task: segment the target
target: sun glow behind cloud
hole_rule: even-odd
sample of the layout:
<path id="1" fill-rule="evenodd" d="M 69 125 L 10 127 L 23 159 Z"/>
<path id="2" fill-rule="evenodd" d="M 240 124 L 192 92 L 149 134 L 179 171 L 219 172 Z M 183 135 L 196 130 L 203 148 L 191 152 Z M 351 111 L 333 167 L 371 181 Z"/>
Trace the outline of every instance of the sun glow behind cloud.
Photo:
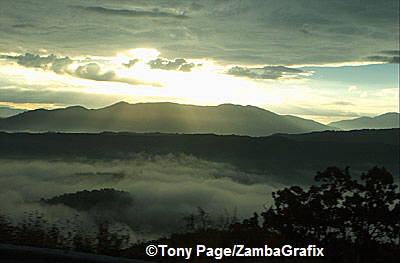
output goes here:
<path id="1" fill-rule="evenodd" d="M 139 79 L 145 82 L 154 82 L 159 83 L 161 87 L 137 85 L 130 85 L 125 83 L 105 82 L 74 78 L 71 78 L 68 82 L 74 85 L 84 86 L 84 91 L 99 94 L 125 95 L 127 101 L 140 101 L 148 97 L 176 101 L 183 101 L 190 103 L 204 105 L 213 105 L 223 103 L 252 104 L 271 103 L 277 103 L 281 100 L 275 96 L 259 96 L 262 91 L 258 82 L 242 78 L 238 78 L 224 74 L 226 70 L 226 66 L 218 65 L 214 61 L 197 59 L 187 59 L 187 62 L 193 63 L 200 66 L 193 69 L 189 72 L 171 70 L 153 69 L 149 66 L 148 62 L 159 57 L 160 53 L 156 50 L 139 48 L 117 53 L 116 57 L 110 57 L 92 58 L 96 61 L 105 61 L 104 68 L 114 70 L 118 77 L 125 78 Z M 133 59 L 139 60 L 133 66 L 129 67 L 123 66 Z"/>
<path id="2" fill-rule="evenodd" d="M 129 102 L 167 101 L 181 103 L 203 105 L 216 105 L 224 103 L 259 106 L 281 114 L 293 114 L 325 122 L 362 115 L 375 115 L 377 108 L 387 111 L 392 111 L 398 106 L 398 102 L 393 101 L 393 95 L 398 94 L 398 88 L 394 87 L 382 90 L 371 91 L 363 87 L 348 85 L 344 89 L 337 88 L 344 83 L 330 83 L 322 79 L 314 79 L 315 69 L 305 70 L 280 66 L 259 66 L 255 65 L 241 66 L 242 72 L 253 75 L 236 76 L 227 74 L 235 65 L 220 64 L 216 61 L 208 59 L 195 59 L 185 58 L 178 62 L 193 65 L 187 71 L 182 71 L 177 68 L 168 69 L 155 68 L 150 65 L 152 61 L 159 59 L 176 66 L 177 60 L 168 60 L 162 57 L 161 53 L 154 49 L 139 48 L 117 52 L 115 56 L 103 57 L 90 56 L 80 57 L 70 57 L 71 62 L 57 72 L 51 70 L 51 65 L 40 65 L 36 68 L 23 65 L 15 61 L 4 59 L 0 60 L 0 79 L 8 79 L 8 84 L 2 84 L 3 87 L 15 87 L 20 91 L 78 92 L 83 96 L 98 95 L 111 97 Z M 350 98 L 353 103 L 341 104 L 332 103 L 343 98 Z M 21 103 L 20 107 L 28 109 L 41 104 L 35 103 L 31 105 Z M 43 103 L 41 107 L 52 108 L 57 104 Z M 373 101 L 372 95 L 380 97 L 380 101 Z M 321 109 L 309 112 L 305 108 Z M 17 54 L 10 54 L 15 57 L 22 56 Z M 44 58 L 51 55 L 41 54 Z M 251 70 L 256 71 L 255 76 Z M 4 88 L 2 92 L 8 92 Z M 91 107 L 89 102 L 86 106 Z M 19 106 L 14 103 L 14 107 Z"/>
<path id="3" fill-rule="evenodd" d="M 160 54 L 160 52 L 155 49 L 139 48 L 135 48 L 137 49 L 132 49 L 125 52 L 130 56 L 128 57 L 133 57 L 139 59 L 140 61 L 147 62 L 151 60 L 156 59 Z"/>

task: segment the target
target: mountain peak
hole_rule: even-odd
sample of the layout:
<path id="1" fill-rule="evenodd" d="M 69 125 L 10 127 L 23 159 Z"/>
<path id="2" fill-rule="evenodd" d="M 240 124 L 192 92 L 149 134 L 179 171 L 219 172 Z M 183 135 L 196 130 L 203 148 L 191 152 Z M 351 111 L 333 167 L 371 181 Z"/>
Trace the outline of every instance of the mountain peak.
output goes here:
<path id="1" fill-rule="evenodd" d="M 272 112 L 262 108 L 256 106 L 250 105 L 242 105 L 238 104 L 224 103 L 226 104 L 221 104 L 215 107 L 220 108 L 226 108 L 242 110 L 250 110 L 261 111 L 265 113 L 266 112 L 272 113 Z"/>
<path id="2" fill-rule="evenodd" d="M 391 116 L 398 117 L 400 116 L 400 113 L 396 112 L 389 112 L 385 113 L 381 115 L 375 117 L 375 118 L 380 117 L 387 117 Z"/>
<path id="3" fill-rule="evenodd" d="M 27 110 L 22 109 L 14 108 L 3 106 L 4 107 L 0 107 L 0 118 L 5 118 L 16 115 L 22 113 Z"/>
<path id="4" fill-rule="evenodd" d="M 400 124 L 400 114 L 395 112 L 389 112 L 384 114 L 373 117 L 363 117 L 347 120 L 338 121 L 327 124 L 331 126 L 346 130 L 359 129 L 378 129 L 395 128 L 399 128 Z"/>
<path id="5" fill-rule="evenodd" d="M 118 106 L 122 106 L 131 105 L 130 103 L 124 101 L 120 101 L 116 103 L 109 106 L 110 107 Z"/>
<path id="6" fill-rule="evenodd" d="M 71 110 L 88 110 L 84 107 L 79 105 L 73 105 L 75 106 L 70 106 L 64 109 L 68 110 L 66 109 Z"/>

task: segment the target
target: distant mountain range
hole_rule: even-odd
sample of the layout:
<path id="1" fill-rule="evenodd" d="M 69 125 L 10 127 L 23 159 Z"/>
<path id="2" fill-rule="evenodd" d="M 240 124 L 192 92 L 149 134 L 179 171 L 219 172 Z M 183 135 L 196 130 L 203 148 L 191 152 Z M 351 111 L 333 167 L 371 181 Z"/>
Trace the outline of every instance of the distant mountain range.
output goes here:
<path id="1" fill-rule="evenodd" d="M 396 128 L 400 128 L 400 113 L 391 112 L 387 113 L 374 117 L 363 117 L 349 120 L 345 120 L 332 122 L 327 125 L 344 130 L 363 129 L 377 129 Z"/>
<path id="2" fill-rule="evenodd" d="M 302 133 L 316 131 L 333 130 L 333 128 L 314 121 L 288 115 L 279 115 L 264 109 L 252 106 L 244 106 L 228 104 L 224 104 L 217 106 L 203 106 L 185 105 L 173 103 L 145 103 L 131 104 L 124 102 L 120 102 L 113 105 L 99 109 L 89 109 L 79 106 L 50 110 L 40 109 L 29 111 L 0 120 L 0 130 L 4 131 L 57 132 L 101 132 L 106 131 L 147 133 L 145 132 L 179 133 L 193 134 L 198 133 L 211 133 L 225 135 L 230 134 L 254 136 L 265 136 L 277 133 Z"/>
<path id="3" fill-rule="evenodd" d="M 375 129 L 399 128 L 399 113 L 388 113 L 374 117 L 365 117 L 349 120 L 338 121 L 325 125 L 318 122 L 289 115 L 279 115 L 267 110 L 252 106 L 245 106 L 229 104 L 224 104 L 216 106 L 204 106 L 186 105 L 166 102 L 154 103 L 143 103 L 131 104 L 124 102 L 119 102 L 110 106 L 98 109 L 89 109 L 79 106 L 74 106 L 52 110 L 40 109 L 29 111 L 0 107 L 0 131 L 56 132 L 101 132 L 105 131 L 147 133 L 152 132 L 198 134 L 210 133 L 224 135 L 268 136 L 277 133 L 287 133 L 291 134 L 330 130 Z"/>

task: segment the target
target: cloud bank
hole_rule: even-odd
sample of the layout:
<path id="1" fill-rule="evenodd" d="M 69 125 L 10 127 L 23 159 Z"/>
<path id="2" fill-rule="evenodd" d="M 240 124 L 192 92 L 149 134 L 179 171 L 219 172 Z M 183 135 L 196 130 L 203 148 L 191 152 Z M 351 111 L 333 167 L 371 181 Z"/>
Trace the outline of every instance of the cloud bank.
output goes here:
<path id="1" fill-rule="evenodd" d="M 181 58 L 178 58 L 174 60 L 170 60 L 158 58 L 157 59 L 149 61 L 148 66 L 149 64 L 152 69 L 173 70 L 186 72 L 190 72 L 194 67 L 201 65 L 197 65 L 193 63 L 188 63 L 185 59 Z"/>
<path id="2" fill-rule="evenodd" d="M 269 79 L 273 80 L 285 78 L 299 78 L 303 75 L 310 75 L 311 72 L 304 71 L 299 69 L 282 66 L 266 66 L 262 68 L 252 68 L 235 66 L 228 70 L 227 74 L 240 77 L 245 77 L 253 79 Z"/>
<path id="3" fill-rule="evenodd" d="M 397 50 L 399 43 L 399 2 L 394 0 L 367 1 L 319 0 L 277 1 L 273 0 L 189 1 L 165 1 L 161 0 L 127 1 L 87 0 L 84 7 L 81 1 L 75 0 L 66 1 L 54 0 L 39 5 L 33 0 L 22 1 L 4 0 L 0 2 L 0 10 L 5 10 L 0 19 L 2 27 L 0 49 L 6 52 L 29 52 L 33 53 L 42 48 L 48 49 L 50 53 L 63 54 L 70 56 L 93 55 L 102 56 L 122 50 L 147 47 L 159 50 L 165 57 L 204 58 L 231 64 L 246 64 L 295 65 L 336 63 L 356 61 L 368 61 L 367 57 L 379 50 Z"/>
<path id="4" fill-rule="evenodd" d="M 158 18 L 167 18 L 182 19 L 186 19 L 189 17 L 184 14 L 177 14 L 166 12 L 160 11 L 159 9 L 155 8 L 154 9 L 150 11 L 140 10 L 118 9 L 112 9 L 99 6 L 90 6 L 86 7 L 82 6 L 75 6 L 75 8 L 104 15 L 126 16 L 127 17 L 137 17 L 141 18 L 145 17 Z"/>
<path id="5" fill-rule="evenodd" d="M 119 82 L 134 85 L 139 85 L 161 87 L 159 83 L 143 81 L 138 79 L 118 76 L 115 70 L 102 68 L 103 66 L 96 62 L 91 62 L 87 63 L 86 61 L 74 60 L 68 57 L 59 57 L 53 54 L 42 56 L 30 53 L 26 53 L 23 55 L 18 55 L 14 56 L 6 55 L 1 55 L 0 58 L 11 60 L 15 60 L 19 65 L 30 68 L 39 68 L 48 71 L 52 71 L 58 74 L 66 74 L 74 77 L 97 81 L 104 81 Z M 135 59 L 128 61 L 128 64 L 124 64 L 125 67 L 131 67 L 138 61 Z M 73 64 L 79 64 L 74 69 Z"/>
<path id="6" fill-rule="evenodd" d="M 130 193 L 133 199 L 133 204 L 116 217 L 112 210 L 104 212 L 104 216 L 111 216 L 116 223 L 122 223 L 151 235 L 157 235 L 168 232 L 179 230 L 183 223 L 182 218 L 188 214 L 196 212 L 197 207 L 201 207 L 216 217 L 225 215 L 220 211 L 227 211 L 231 214 L 235 209 L 239 218 L 251 215 L 255 211 L 261 210 L 264 204 L 271 201 L 271 192 L 275 190 L 277 185 L 267 181 L 268 179 L 255 175 L 243 173 L 228 165 L 210 162 L 184 155 L 146 156 L 137 155 L 129 160 L 68 162 L 39 160 L 12 161 L 8 160 L 1 160 L 0 183 L 9 187 L 0 189 L 0 209 L 17 218 L 22 216 L 24 212 L 38 210 L 53 218 L 66 218 L 78 212 L 61 205 L 53 206 L 45 206 L 35 202 L 43 198 L 49 198 L 66 193 L 72 193 L 83 190 L 90 190 L 106 188 L 112 188 Z M 90 211 L 81 215 L 91 221 L 94 215 Z"/>
<path id="7" fill-rule="evenodd" d="M 399 64 L 400 62 L 400 56 L 382 56 L 376 55 L 378 56 L 370 56 L 366 58 L 370 61 L 379 62 L 381 62 L 393 64 Z"/>

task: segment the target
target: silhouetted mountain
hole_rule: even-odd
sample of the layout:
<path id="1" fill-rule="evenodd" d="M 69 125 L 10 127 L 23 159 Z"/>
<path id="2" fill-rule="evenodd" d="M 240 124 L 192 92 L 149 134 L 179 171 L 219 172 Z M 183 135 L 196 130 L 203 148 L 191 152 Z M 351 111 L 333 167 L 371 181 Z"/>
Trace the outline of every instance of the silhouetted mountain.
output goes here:
<path id="1" fill-rule="evenodd" d="M 99 109 L 88 109 L 78 106 L 52 110 L 38 109 L 0 120 L 0 130 L 7 131 L 20 131 L 45 132 L 49 131 L 72 132 L 100 132 L 105 131 L 122 132 L 138 132 L 187 133 L 185 134 L 202 133 L 229 134 L 257 136 L 265 136 L 277 133 L 300 133 L 333 129 L 317 122 L 292 116 L 282 116 L 266 110 L 252 106 L 244 106 L 228 104 L 224 104 L 217 106 L 199 106 L 170 103 L 147 103 L 129 104 L 125 102 L 120 102 L 113 105 Z"/>
<path id="2" fill-rule="evenodd" d="M 334 127 L 339 128 L 344 130 L 361 129 L 379 129 L 396 128 L 400 128 L 400 113 L 392 112 L 387 113 L 374 117 L 362 117 L 354 119 L 338 121 L 329 123 L 328 125 Z"/>
<path id="3" fill-rule="evenodd" d="M 70 134 L 50 133 L 40 134 L 18 133 L 8 133 L 0 132 L 0 158 L 9 159 L 54 159 L 58 160 L 83 159 L 130 159 L 134 154 L 141 153 L 152 155 L 185 154 L 211 161 L 231 164 L 241 170 L 262 175 L 268 176 L 268 180 L 274 178 L 284 182 L 298 182 L 303 184 L 312 179 L 309 175 L 311 171 L 320 170 L 333 165 L 344 167 L 349 166 L 356 170 L 368 169 L 371 165 L 383 166 L 396 175 L 399 171 L 399 129 L 379 130 L 335 131 L 328 131 L 294 135 L 278 134 L 266 137 L 226 136 L 206 134 L 198 135 L 162 134 L 105 133 L 97 134 Z"/>
<path id="4" fill-rule="evenodd" d="M 16 115 L 25 111 L 25 110 L 20 109 L 16 109 L 8 107 L 0 107 L 0 118 L 6 118 L 11 116 Z"/>

